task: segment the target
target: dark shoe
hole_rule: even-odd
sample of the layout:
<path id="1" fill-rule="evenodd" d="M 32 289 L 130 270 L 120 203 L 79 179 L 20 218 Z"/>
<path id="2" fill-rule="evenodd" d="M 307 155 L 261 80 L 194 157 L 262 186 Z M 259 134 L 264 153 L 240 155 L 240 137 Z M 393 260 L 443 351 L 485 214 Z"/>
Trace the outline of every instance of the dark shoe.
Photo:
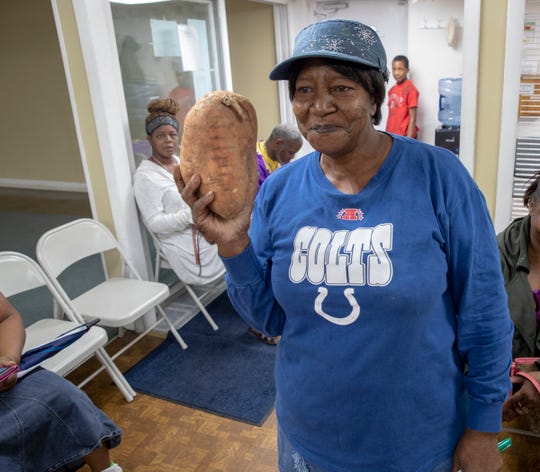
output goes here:
<path id="1" fill-rule="evenodd" d="M 249 333 L 254 336 L 261 340 L 263 342 L 270 345 L 277 345 L 280 339 L 280 336 L 274 337 L 267 336 L 255 329 L 251 327 L 248 330 Z"/>

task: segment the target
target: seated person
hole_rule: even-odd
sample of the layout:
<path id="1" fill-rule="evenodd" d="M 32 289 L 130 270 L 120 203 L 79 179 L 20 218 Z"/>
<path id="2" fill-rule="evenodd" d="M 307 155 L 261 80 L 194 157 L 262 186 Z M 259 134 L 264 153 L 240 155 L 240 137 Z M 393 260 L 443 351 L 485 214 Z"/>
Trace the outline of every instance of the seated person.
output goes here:
<path id="1" fill-rule="evenodd" d="M 303 142 L 302 135 L 296 127 L 290 124 L 280 124 L 275 126 L 267 140 L 257 142 L 256 152 L 258 161 L 258 169 L 259 177 L 258 184 L 259 188 L 269 175 L 283 165 L 288 164 L 295 156 L 302 146 Z M 280 341 L 280 336 L 268 336 L 252 327 L 247 331 L 267 344 L 276 345 Z"/>
<path id="2" fill-rule="evenodd" d="M 540 357 L 540 186 L 540 171 L 534 175 L 534 179 L 524 193 L 523 202 L 529 212 L 527 216 L 516 219 L 501 233 L 497 237 L 510 313 L 515 327 L 513 342 L 513 357 Z M 529 412 L 540 416 L 540 372 L 537 368 L 537 372 L 530 372 L 532 382 L 522 377 L 512 377 L 512 381 L 519 390 L 506 401 L 503 410 L 503 420 L 510 421 Z"/>
<path id="3" fill-rule="evenodd" d="M 77 470 L 86 463 L 92 472 L 123 472 L 118 465 L 111 462 L 108 449 L 118 446 L 121 439 L 121 430 L 102 412 L 92 402 L 84 392 L 62 377 L 44 369 L 37 368 L 18 380 L 15 373 L 0 383 L 0 470 L 12 472 L 40 472 Z M 21 316 L 0 292 L 0 367 L 7 367 L 19 363 L 26 335 Z"/>
<path id="4" fill-rule="evenodd" d="M 174 166 L 180 161 L 176 154 L 178 150 L 178 132 L 179 126 L 176 116 L 178 112 L 178 105 L 172 98 L 152 100 L 148 105 L 148 115 L 146 119 L 146 130 L 152 153 L 148 159 L 142 161 L 134 175 L 134 193 L 138 208 L 147 227 L 159 240 L 165 257 L 180 280 L 187 284 L 202 285 L 216 280 L 224 274 L 224 267 L 218 255 L 217 246 L 210 244 L 194 229 L 191 210 L 183 200 L 176 186 L 173 174 Z"/>
<path id="5" fill-rule="evenodd" d="M 279 124 L 274 128 L 266 141 L 258 141 L 256 150 L 258 162 L 259 180 L 259 187 L 268 176 L 279 167 L 288 163 L 294 158 L 296 153 L 301 149 L 303 142 L 302 135 L 296 127 L 290 124 Z"/>

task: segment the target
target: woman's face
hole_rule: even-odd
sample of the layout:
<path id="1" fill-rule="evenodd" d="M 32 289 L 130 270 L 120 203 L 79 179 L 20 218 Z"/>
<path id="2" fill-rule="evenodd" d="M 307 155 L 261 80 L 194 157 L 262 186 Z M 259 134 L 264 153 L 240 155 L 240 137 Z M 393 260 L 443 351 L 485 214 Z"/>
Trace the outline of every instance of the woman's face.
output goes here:
<path id="1" fill-rule="evenodd" d="M 154 156 L 166 159 L 171 158 L 178 150 L 178 132 L 172 125 L 161 125 L 148 138 Z"/>
<path id="2" fill-rule="evenodd" d="M 299 129 L 314 149 L 331 157 L 336 157 L 353 152 L 361 147 L 367 132 L 373 130 L 372 118 L 376 110 L 375 102 L 360 84 L 340 74 L 327 65 L 321 60 L 314 60 L 307 63 L 298 75 L 295 86 L 292 104 Z"/>

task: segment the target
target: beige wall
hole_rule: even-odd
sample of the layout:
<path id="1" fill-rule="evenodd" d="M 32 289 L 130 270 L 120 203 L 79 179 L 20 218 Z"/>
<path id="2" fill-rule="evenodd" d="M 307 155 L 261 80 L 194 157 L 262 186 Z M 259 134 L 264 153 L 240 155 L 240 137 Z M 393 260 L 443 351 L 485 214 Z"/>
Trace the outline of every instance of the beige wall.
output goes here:
<path id="1" fill-rule="evenodd" d="M 276 63 L 275 39 L 274 30 L 273 9 L 271 5 L 253 2 L 246 0 L 226 0 L 227 20 L 233 84 L 234 91 L 243 95 L 250 99 L 256 109 L 258 118 L 258 136 L 261 140 L 267 138 L 274 126 L 280 122 L 279 101 L 277 83 L 272 81 L 268 77 L 269 73 Z"/>
<path id="2" fill-rule="evenodd" d="M 0 18 L 0 56 L 2 60 L 2 72 L 0 76 L 0 91 L 3 118 L 0 130 L 0 178 L 7 179 L 62 181 L 73 183 L 84 183 L 84 178 L 58 41 L 50 1 L 44 0 L 3 0 Z"/>
<path id="3" fill-rule="evenodd" d="M 477 122 L 475 160 L 474 177 L 484 194 L 492 216 L 494 215 L 496 199 L 499 146 L 499 138 L 501 131 L 501 112 L 502 106 L 505 41 L 507 0 L 482 0 L 480 39 L 479 66 L 477 102 Z"/>

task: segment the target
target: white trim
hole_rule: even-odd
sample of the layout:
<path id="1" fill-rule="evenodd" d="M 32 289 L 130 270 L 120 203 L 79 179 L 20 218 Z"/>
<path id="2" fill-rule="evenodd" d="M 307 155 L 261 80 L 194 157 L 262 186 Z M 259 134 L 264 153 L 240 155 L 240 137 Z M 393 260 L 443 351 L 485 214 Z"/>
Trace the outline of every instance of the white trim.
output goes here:
<path id="1" fill-rule="evenodd" d="M 255 3 L 260 3 L 270 5 L 287 5 L 287 4 L 289 0 L 250 0 Z"/>
<path id="2" fill-rule="evenodd" d="M 62 191 L 60 192 L 78 192 L 87 193 L 87 185 L 83 182 L 73 182 L 53 181 L 20 179 L 0 178 L 0 187 L 5 188 L 11 188 L 35 190 Z"/>
<path id="3" fill-rule="evenodd" d="M 71 105 L 74 123 L 81 160 L 85 182 L 85 189 L 88 193 L 92 215 L 95 217 L 97 213 L 95 206 L 93 189 L 91 185 L 91 181 L 89 177 L 89 171 L 87 163 L 87 158 L 83 142 L 81 129 L 77 107 L 70 70 L 69 62 L 59 14 L 57 0 L 51 0 L 51 4 L 53 12 L 59 43 L 65 74 L 67 87 Z"/>
<path id="4" fill-rule="evenodd" d="M 468 170 L 471 175 L 474 175 L 475 144 L 476 132 L 477 101 L 480 36 L 481 4 L 481 0 L 465 0 L 464 7 L 463 45 L 467 45 L 463 49 L 463 72 L 462 95 L 462 119 L 460 131 L 460 145 L 459 158 Z"/>
<path id="5" fill-rule="evenodd" d="M 289 38 L 287 5 L 273 3 L 274 28 L 276 55 L 276 64 L 288 58 L 291 54 Z M 287 81 L 279 80 L 278 87 L 280 114 L 281 123 L 289 123 L 296 124 L 296 120 L 292 111 L 289 96 Z"/>
<path id="6" fill-rule="evenodd" d="M 511 219 L 513 178 L 518 119 L 519 93 L 521 69 L 521 57 L 522 37 L 525 14 L 525 0 L 509 0 L 507 6 L 506 40 L 505 49 L 505 59 L 501 117 L 501 131 L 499 141 L 498 172 L 494 225 L 496 232 L 500 232 L 507 226 Z"/>
<path id="7" fill-rule="evenodd" d="M 223 72 L 224 85 L 221 89 L 234 91 L 233 87 L 232 72 L 230 54 L 227 22 L 226 7 L 225 0 L 217 0 L 217 14 L 219 25 L 218 30 L 220 34 L 219 36 L 221 49 L 223 55 L 222 60 L 223 67 L 222 74 Z M 217 50 L 219 51 L 219 45 Z"/>
<path id="8" fill-rule="evenodd" d="M 134 5 L 150 3 L 156 3 L 165 2 L 169 0 L 111 0 L 112 3 L 116 3 L 130 5 Z"/>

